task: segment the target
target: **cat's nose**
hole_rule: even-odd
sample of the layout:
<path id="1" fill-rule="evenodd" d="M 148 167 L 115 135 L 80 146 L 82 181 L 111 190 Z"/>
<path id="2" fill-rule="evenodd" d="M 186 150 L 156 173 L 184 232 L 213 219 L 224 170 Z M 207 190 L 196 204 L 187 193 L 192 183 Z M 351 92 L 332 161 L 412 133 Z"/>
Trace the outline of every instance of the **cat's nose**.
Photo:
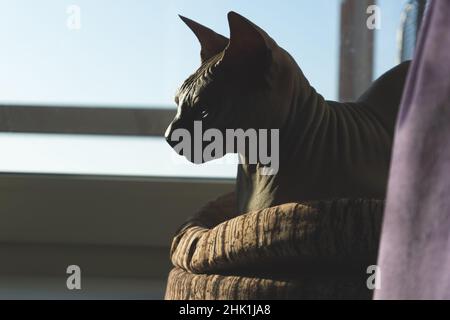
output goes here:
<path id="1" fill-rule="evenodd" d="M 175 143 L 176 142 L 172 141 L 171 137 L 174 130 L 173 126 L 174 122 L 173 123 L 172 121 L 166 130 L 164 136 L 168 144 L 172 147 L 174 147 Z"/>
<path id="2" fill-rule="evenodd" d="M 180 118 L 176 117 L 170 124 L 166 130 L 164 136 L 166 140 L 171 147 L 173 147 L 178 144 L 179 140 L 172 140 L 172 136 L 174 131 L 178 129 L 183 129 L 184 127 L 182 122 L 183 122 Z"/>

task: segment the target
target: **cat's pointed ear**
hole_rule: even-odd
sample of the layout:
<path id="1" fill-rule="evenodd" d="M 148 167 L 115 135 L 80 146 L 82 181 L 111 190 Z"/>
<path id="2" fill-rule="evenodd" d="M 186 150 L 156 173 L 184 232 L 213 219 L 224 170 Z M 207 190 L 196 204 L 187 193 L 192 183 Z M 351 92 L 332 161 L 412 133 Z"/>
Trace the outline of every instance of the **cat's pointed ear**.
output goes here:
<path id="1" fill-rule="evenodd" d="M 194 33 L 198 39 L 200 43 L 201 47 L 201 61 L 203 62 L 209 59 L 213 56 L 223 51 L 229 43 L 229 39 L 200 24 L 194 21 L 180 15 L 179 16 Z"/>
<path id="2" fill-rule="evenodd" d="M 246 59 L 252 59 L 264 55 L 276 46 L 275 42 L 265 31 L 244 17 L 232 11 L 228 13 L 228 17 L 230 32 L 230 42 L 228 47 L 226 48 L 223 60 L 225 62 L 235 62 L 242 61 Z"/>

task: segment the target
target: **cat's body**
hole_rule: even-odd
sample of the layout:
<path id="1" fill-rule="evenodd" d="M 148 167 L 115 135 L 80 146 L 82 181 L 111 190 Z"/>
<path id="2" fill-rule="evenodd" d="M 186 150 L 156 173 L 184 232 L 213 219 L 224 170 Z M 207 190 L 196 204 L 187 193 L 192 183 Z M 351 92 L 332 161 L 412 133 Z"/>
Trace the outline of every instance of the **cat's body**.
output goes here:
<path id="1" fill-rule="evenodd" d="M 401 64 L 377 80 L 356 103 L 339 103 L 325 100 L 311 86 L 292 57 L 275 43 L 264 31 L 236 13 L 229 13 L 231 36 L 229 40 L 190 20 L 183 18 L 196 34 L 202 45 L 202 67 L 187 80 L 178 93 L 176 100 L 179 106 L 178 114 L 166 132 L 166 138 L 172 146 L 171 133 L 178 128 L 192 129 L 192 121 L 201 119 L 207 128 L 279 129 L 279 171 L 273 175 L 261 174 L 262 166 L 258 164 L 239 164 L 237 183 L 238 210 L 242 213 L 294 201 L 325 199 L 341 197 L 349 198 L 362 197 L 384 198 L 386 188 L 395 122 L 409 63 Z M 201 117 L 206 107 L 208 117 Z"/>
<path id="2" fill-rule="evenodd" d="M 403 86 L 410 62 L 406 62 L 391 70 L 373 84 L 356 103 L 339 103 L 332 101 L 326 101 L 303 79 L 303 83 L 294 90 L 310 91 L 310 98 L 297 103 L 292 109 L 291 118 L 280 130 L 280 166 L 277 174 L 271 176 L 259 175 L 257 165 L 239 165 L 237 185 L 238 204 L 240 213 L 290 202 L 309 200 L 340 198 L 374 198 L 383 199 L 385 195 L 396 116 L 400 102 Z"/>

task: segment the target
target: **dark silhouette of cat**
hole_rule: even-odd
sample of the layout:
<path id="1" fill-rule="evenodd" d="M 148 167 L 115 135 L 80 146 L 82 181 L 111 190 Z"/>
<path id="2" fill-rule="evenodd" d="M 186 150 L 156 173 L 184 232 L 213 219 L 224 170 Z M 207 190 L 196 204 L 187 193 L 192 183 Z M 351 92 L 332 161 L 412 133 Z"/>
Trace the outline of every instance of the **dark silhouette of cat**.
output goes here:
<path id="1" fill-rule="evenodd" d="M 196 35 L 201 45 L 201 67 L 187 79 L 178 91 L 175 100 L 178 106 L 177 115 L 166 131 L 166 139 L 172 147 L 179 142 L 171 140 L 171 135 L 178 127 L 192 131 L 194 121 L 202 121 L 203 129 L 216 128 L 223 131 L 228 128 L 279 129 L 279 171 L 274 175 L 261 175 L 262 166 L 258 164 L 239 164 L 236 189 L 239 213 L 260 209 L 288 202 L 337 198 L 384 198 L 386 189 L 395 123 L 409 63 L 400 64 L 376 80 L 356 102 L 342 103 L 327 101 L 312 87 L 291 55 L 283 49 L 263 30 L 237 13 L 230 12 L 228 16 L 230 31 L 230 40 L 189 19 L 181 17 Z"/>

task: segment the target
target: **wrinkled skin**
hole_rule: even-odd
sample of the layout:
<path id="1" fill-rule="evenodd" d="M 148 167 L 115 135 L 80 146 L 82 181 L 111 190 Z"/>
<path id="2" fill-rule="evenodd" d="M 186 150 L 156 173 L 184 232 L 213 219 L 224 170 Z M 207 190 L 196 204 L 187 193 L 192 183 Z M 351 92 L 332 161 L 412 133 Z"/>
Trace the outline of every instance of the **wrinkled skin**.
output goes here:
<path id="1" fill-rule="evenodd" d="M 381 77 L 354 103 L 342 103 L 327 101 L 310 85 L 294 59 L 260 28 L 236 13 L 230 12 L 228 16 L 230 28 L 230 40 L 191 20 L 181 17 L 196 35 L 202 46 L 201 55 L 202 63 L 199 69 L 187 79 L 177 93 L 175 100 L 178 106 L 177 115 L 166 131 L 166 140 L 174 147 L 178 142 L 171 141 L 171 134 L 177 127 L 192 131 L 194 121 L 202 120 L 203 130 L 210 128 L 227 129 L 280 129 L 280 168 L 274 176 L 261 175 L 261 165 L 239 164 L 237 182 L 238 211 L 242 213 L 294 201 L 340 198 L 384 198 L 386 189 L 395 123 L 409 62 L 399 65 Z"/>

